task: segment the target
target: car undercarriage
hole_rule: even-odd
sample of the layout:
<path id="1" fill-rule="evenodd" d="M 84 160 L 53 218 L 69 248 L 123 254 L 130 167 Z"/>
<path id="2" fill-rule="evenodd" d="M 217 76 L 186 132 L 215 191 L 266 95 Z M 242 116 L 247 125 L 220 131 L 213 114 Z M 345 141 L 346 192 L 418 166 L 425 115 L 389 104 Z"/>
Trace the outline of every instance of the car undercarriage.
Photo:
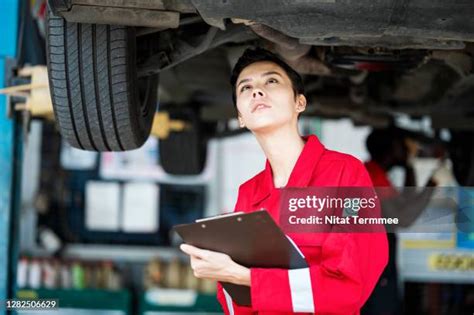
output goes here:
<path id="1" fill-rule="evenodd" d="M 305 115 L 329 118 L 350 117 L 355 124 L 386 127 L 395 123 L 400 114 L 416 120 L 428 117 L 435 137 L 441 129 L 450 130 L 453 135 L 464 139 L 461 146 L 468 156 L 474 157 L 472 150 L 474 125 L 474 82 L 473 67 L 474 39 L 473 4 L 468 1 L 456 1 L 450 4 L 439 1 L 332 1 L 229 1 L 199 1 L 51 0 L 50 5 L 49 34 L 48 38 L 50 69 L 54 70 L 55 63 L 78 61 L 76 66 L 92 73 L 108 67 L 111 85 L 116 83 L 113 76 L 122 73 L 126 75 L 118 81 L 137 82 L 107 93 L 115 96 L 134 85 L 122 112 L 115 114 L 124 118 L 121 126 L 115 118 L 101 124 L 101 119 L 115 112 L 113 97 L 103 108 L 101 89 L 98 93 L 99 79 L 89 85 L 82 83 L 80 92 L 65 83 L 52 81 L 53 103 L 58 111 L 65 112 L 58 122 L 63 134 L 77 148 L 100 151 L 132 149 L 141 145 L 147 138 L 151 124 L 152 102 L 159 102 L 159 109 L 169 111 L 172 116 L 193 121 L 192 133 L 203 133 L 196 141 L 205 144 L 207 138 L 234 132 L 228 123 L 235 117 L 229 81 L 231 68 L 243 50 L 252 46 L 264 47 L 278 54 L 304 78 L 308 106 Z M 83 112 L 66 111 L 67 103 L 57 101 L 75 91 L 87 97 L 89 90 L 96 95 L 95 99 L 83 97 Z M 89 136 L 78 140 L 79 128 L 89 129 Z M 56 74 L 65 79 L 71 69 L 60 68 Z M 115 135 L 106 133 L 106 124 L 115 126 Z M 468 165 L 469 178 L 474 179 L 473 168 Z M 118 56 L 114 56 L 114 48 L 123 50 Z M 123 45 L 117 48 L 113 40 L 122 41 Z M 159 80 L 159 94 L 153 87 Z M 151 104 L 142 102 L 146 95 Z M 124 68 L 114 74 L 114 67 Z M 83 54 L 74 55 L 78 49 Z"/>

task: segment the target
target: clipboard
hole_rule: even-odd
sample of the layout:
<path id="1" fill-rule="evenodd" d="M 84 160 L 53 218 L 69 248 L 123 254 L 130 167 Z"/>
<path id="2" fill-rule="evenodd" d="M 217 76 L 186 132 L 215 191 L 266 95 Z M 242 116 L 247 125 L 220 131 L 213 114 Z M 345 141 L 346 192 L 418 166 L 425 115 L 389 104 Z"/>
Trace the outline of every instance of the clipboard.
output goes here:
<path id="1" fill-rule="evenodd" d="M 263 268 L 297 269 L 308 267 L 303 255 L 298 248 L 283 232 L 274 221 L 265 209 L 248 213 L 236 213 L 204 219 L 194 223 L 179 225 L 172 227 L 186 243 L 200 248 L 224 253 L 228 255 L 237 263 L 246 267 Z M 245 306 L 251 306 L 250 287 L 228 283 L 221 283 L 223 287 L 237 304 Z"/>

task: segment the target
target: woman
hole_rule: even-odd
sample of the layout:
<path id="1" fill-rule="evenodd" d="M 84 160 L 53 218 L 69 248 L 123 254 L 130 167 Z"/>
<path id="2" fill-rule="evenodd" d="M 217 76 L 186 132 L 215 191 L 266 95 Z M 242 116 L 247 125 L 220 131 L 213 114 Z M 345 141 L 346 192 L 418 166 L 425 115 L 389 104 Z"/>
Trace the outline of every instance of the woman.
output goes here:
<path id="1" fill-rule="evenodd" d="M 362 163 L 352 156 L 325 149 L 314 134 L 303 139 L 299 134 L 297 125 L 298 115 L 305 110 L 306 102 L 301 77 L 288 65 L 270 52 L 262 49 L 248 50 L 241 57 L 234 68 L 231 80 L 234 104 L 237 108 L 240 125 L 247 128 L 255 135 L 267 158 L 266 169 L 240 186 L 235 210 L 249 212 L 265 208 L 278 224 L 280 188 L 287 187 L 355 186 L 371 188 L 372 184 Z M 218 298 L 226 314 L 287 314 L 302 313 L 357 314 L 369 296 L 387 262 L 388 254 L 386 235 L 362 233 L 287 233 L 300 249 L 308 262 L 309 268 L 293 270 L 263 268 L 247 268 L 236 263 L 227 255 L 183 244 L 180 249 L 190 256 L 191 264 L 196 277 L 250 286 L 252 307 L 238 306 L 218 284 Z"/>

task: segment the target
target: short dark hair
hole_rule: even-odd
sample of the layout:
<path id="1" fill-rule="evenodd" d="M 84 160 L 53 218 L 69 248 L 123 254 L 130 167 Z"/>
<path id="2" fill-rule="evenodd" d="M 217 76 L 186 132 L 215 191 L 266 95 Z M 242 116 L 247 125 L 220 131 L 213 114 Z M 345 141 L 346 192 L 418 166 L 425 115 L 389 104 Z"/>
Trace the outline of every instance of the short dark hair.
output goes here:
<path id="1" fill-rule="evenodd" d="M 300 94 L 304 94 L 304 88 L 303 81 L 300 75 L 292 68 L 285 62 L 276 55 L 265 49 L 261 48 L 249 49 L 246 49 L 242 56 L 239 58 L 232 71 L 230 81 L 232 88 L 232 98 L 235 107 L 236 105 L 236 86 L 237 80 L 239 76 L 243 69 L 252 64 L 258 62 L 264 62 L 266 61 L 275 63 L 279 66 L 285 71 L 289 78 L 291 82 L 295 97 Z"/>
<path id="2" fill-rule="evenodd" d="M 366 141 L 366 146 L 372 159 L 376 160 L 382 158 L 386 155 L 392 153 L 393 146 L 396 141 L 400 141 L 406 136 L 402 129 L 391 126 L 384 129 L 378 128 L 374 128 L 367 138 Z"/>

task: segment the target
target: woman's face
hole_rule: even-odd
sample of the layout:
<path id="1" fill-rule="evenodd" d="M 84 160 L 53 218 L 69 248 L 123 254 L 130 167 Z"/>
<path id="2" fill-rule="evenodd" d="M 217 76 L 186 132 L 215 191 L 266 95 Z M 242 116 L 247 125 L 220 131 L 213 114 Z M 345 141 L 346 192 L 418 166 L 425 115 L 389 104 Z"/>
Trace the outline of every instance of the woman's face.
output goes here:
<path id="1" fill-rule="evenodd" d="M 274 62 L 257 62 L 250 65 L 243 69 L 237 80 L 236 89 L 236 99 L 239 118 L 241 125 L 246 127 L 253 132 L 266 131 L 286 125 L 294 124 L 296 127 L 298 114 L 304 110 L 306 105 L 306 98 L 302 95 L 295 97 L 291 81 L 284 70 Z"/>

